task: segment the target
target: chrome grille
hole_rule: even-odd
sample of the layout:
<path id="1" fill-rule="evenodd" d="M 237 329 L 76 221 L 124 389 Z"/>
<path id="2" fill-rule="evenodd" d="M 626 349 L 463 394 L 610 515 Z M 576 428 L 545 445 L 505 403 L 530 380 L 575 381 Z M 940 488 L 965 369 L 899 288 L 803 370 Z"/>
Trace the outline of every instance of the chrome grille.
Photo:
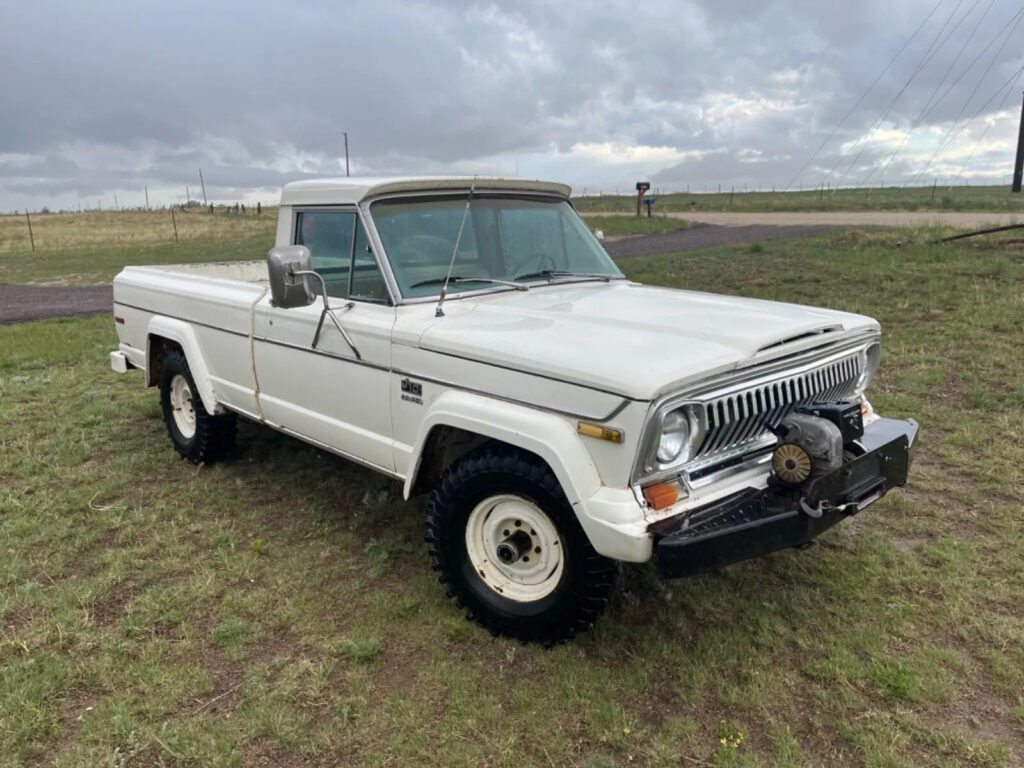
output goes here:
<path id="1" fill-rule="evenodd" d="M 713 393 L 704 404 L 707 427 L 703 441 L 690 463 L 705 464 L 716 458 L 737 453 L 767 441 L 772 431 L 767 426 L 776 427 L 797 405 L 838 400 L 852 395 L 861 370 L 861 355 L 854 354 L 809 371 L 751 387 L 747 389 L 718 397 Z"/>

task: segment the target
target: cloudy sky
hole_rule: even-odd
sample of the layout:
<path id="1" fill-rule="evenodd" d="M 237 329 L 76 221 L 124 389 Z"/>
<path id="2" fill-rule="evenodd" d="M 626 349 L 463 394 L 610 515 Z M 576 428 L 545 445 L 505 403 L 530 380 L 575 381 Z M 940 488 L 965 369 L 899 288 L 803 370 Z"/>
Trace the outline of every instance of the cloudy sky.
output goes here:
<path id="1" fill-rule="evenodd" d="M 565 180 L 582 192 L 628 190 L 642 177 L 665 189 L 806 186 L 953 178 L 959 174 L 972 183 L 1003 183 L 1011 174 L 1024 76 L 1024 7 L 1019 0 L 855 0 L 851 2 L 731 0 L 477 3 L 456 1 L 264 2 L 97 0 L 0 3 L 0 210 L 107 206 L 141 205 L 146 184 L 153 203 L 183 202 L 186 184 L 197 198 L 201 167 L 210 199 L 274 201 L 281 183 L 297 178 L 345 174 L 343 132 L 349 134 L 352 174 L 427 173 L 493 173 Z"/>

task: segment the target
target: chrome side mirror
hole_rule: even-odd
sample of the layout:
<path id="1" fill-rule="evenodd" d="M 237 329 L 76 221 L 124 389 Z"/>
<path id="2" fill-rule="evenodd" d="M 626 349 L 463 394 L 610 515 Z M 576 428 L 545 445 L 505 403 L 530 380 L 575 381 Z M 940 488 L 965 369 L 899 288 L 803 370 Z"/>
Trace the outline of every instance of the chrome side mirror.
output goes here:
<path id="1" fill-rule="evenodd" d="M 597 227 L 594 231 L 595 238 L 599 241 L 603 243 L 605 239 L 605 236 L 603 230 Z"/>
<path id="2" fill-rule="evenodd" d="M 315 301 L 316 294 L 312 287 L 310 275 L 297 273 L 310 273 L 312 268 L 310 251 L 304 246 L 298 245 L 276 246 L 270 250 L 267 257 L 269 278 L 273 305 L 288 308 L 307 306 Z"/>

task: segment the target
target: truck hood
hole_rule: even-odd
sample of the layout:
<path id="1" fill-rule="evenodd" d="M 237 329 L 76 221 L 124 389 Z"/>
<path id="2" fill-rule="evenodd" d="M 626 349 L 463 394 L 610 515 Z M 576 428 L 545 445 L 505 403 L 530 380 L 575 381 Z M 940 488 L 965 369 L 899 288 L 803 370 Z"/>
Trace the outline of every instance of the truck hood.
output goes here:
<path id="1" fill-rule="evenodd" d="M 446 315 L 430 323 L 418 339 L 422 349 L 554 378 L 640 400 L 650 400 L 688 384 L 749 363 L 785 355 L 880 328 L 875 320 L 860 315 L 800 305 L 649 286 L 619 280 L 610 282 L 539 286 L 528 292 L 503 292 L 450 300 L 445 306 Z"/>

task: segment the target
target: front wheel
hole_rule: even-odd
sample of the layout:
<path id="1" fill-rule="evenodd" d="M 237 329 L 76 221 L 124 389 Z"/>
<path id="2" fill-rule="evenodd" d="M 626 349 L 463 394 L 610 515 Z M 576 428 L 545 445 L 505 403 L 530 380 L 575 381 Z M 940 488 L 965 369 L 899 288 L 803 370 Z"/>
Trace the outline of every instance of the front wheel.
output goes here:
<path id="1" fill-rule="evenodd" d="M 171 348 L 164 355 L 160 386 L 162 413 L 171 441 L 179 454 L 195 464 L 212 463 L 228 456 L 233 449 L 236 432 L 236 418 L 234 414 L 214 415 L 208 413 L 203 405 L 186 358 L 179 348 Z"/>
<path id="2" fill-rule="evenodd" d="M 427 508 L 427 538 L 434 567 L 452 599 L 472 618 L 493 632 L 544 644 L 565 641 L 588 628 L 600 617 L 614 589 L 617 570 L 615 562 L 594 552 L 554 474 L 537 456 L 507 447 L 485 446 L 462 457 L 446 471 Z"/>

